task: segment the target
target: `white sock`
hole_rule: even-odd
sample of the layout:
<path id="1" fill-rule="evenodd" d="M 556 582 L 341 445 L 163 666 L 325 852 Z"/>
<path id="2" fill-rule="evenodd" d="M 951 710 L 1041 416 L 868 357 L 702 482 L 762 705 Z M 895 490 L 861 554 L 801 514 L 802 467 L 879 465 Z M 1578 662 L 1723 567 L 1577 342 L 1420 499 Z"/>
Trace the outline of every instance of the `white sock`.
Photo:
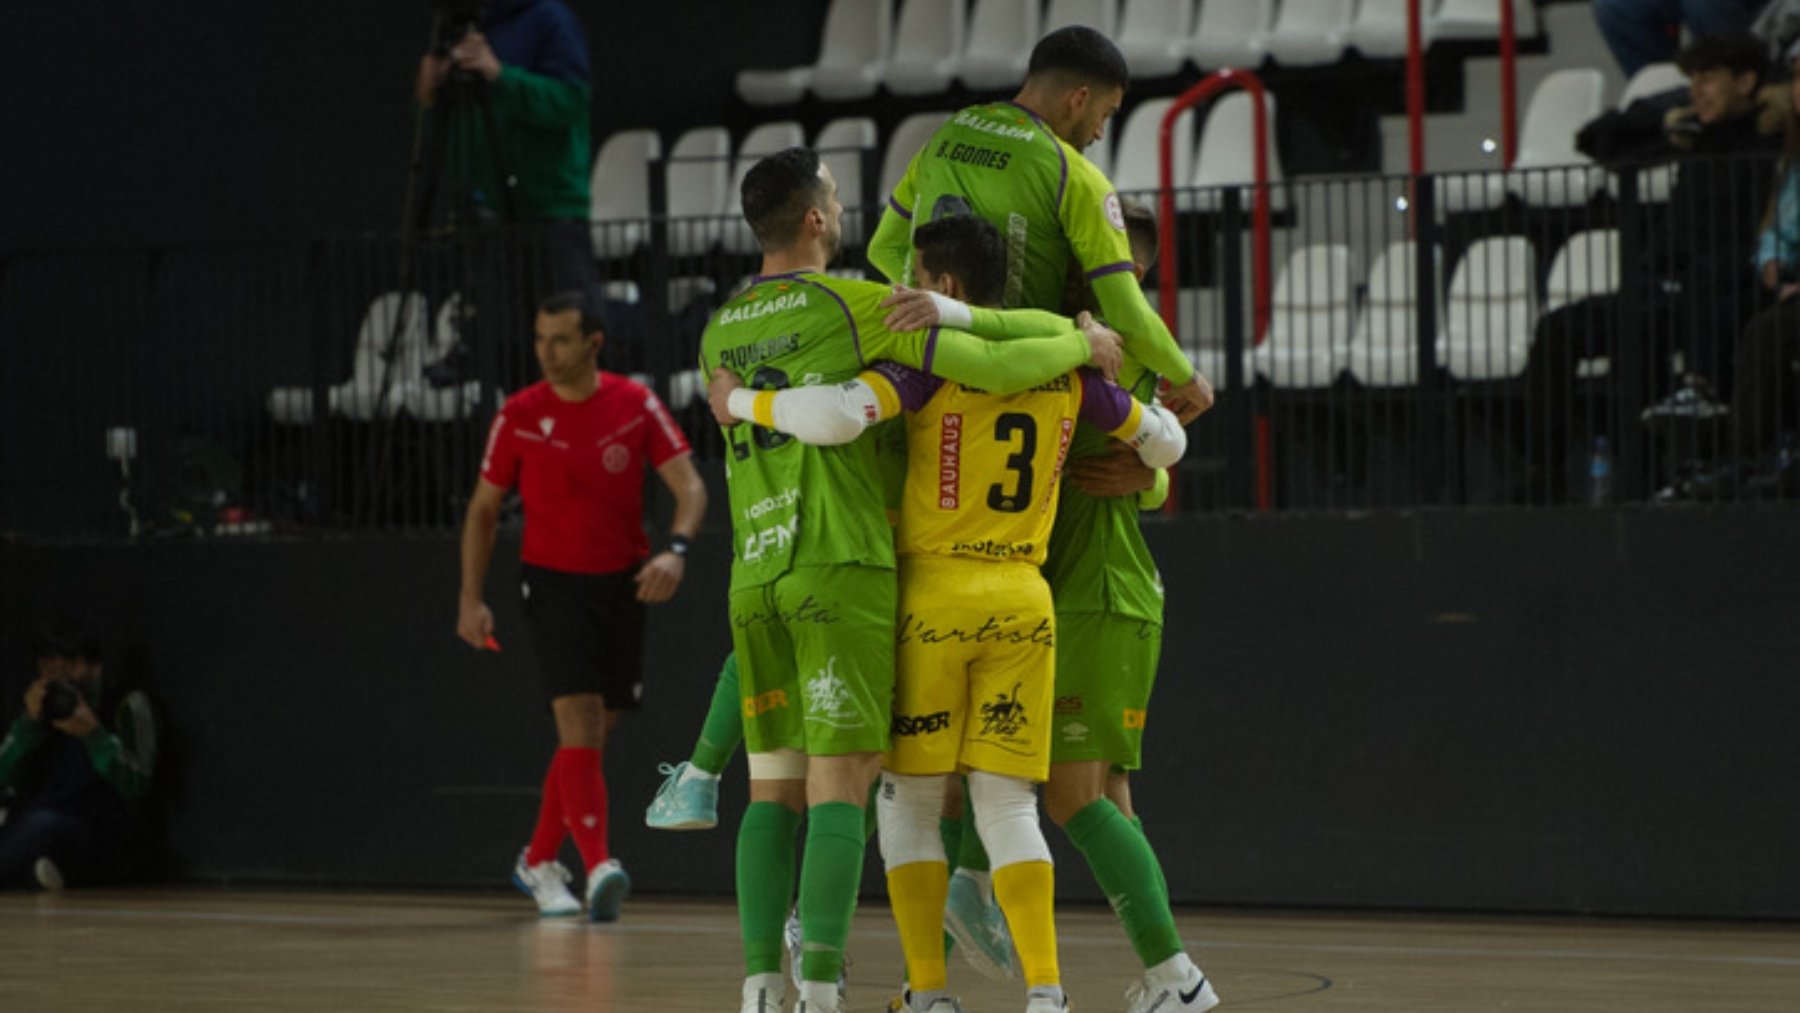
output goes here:
<path id="1" fill-rule="evenodd" d="M 807 980 L 801 983 L 799 998 L 806 1003 L 809 1010 L 826 1011 L 836 1011 L 840 1009 L 840 994 L 836 982 L 818 982 Z"/>
<path id="2" fill-rule="evenodd" d="M 1160 982 L 1184 983 L 1201 972 L 1185 952 L 1181 952 L 1147 969 L 1147 977 Z"/>

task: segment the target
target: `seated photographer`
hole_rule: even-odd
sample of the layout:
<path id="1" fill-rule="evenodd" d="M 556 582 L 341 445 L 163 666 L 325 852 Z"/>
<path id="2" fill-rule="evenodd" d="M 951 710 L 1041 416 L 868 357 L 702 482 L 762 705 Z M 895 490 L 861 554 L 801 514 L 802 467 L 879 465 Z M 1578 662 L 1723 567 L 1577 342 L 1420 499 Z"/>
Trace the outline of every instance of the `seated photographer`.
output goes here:
<path id="1" fill-rule="evenodd" d="M 141 870 L 150 848 L 141 806 L 151 787 L 157 738 L 153 712 L 143 692 L 125 693 L 113 711 L 112 730 L 101 719 L 107 697 L 98 639 L 76 620 L 59 619 L 44 630 L 34 643 L 35 677 L 23 695 L 23 712 L 0 741 L 0 791 L 12 790 L 14 797 L 0 825 L 0 887 L 22 887 L 34 881 L 44 889 L 121 882 Z"/>

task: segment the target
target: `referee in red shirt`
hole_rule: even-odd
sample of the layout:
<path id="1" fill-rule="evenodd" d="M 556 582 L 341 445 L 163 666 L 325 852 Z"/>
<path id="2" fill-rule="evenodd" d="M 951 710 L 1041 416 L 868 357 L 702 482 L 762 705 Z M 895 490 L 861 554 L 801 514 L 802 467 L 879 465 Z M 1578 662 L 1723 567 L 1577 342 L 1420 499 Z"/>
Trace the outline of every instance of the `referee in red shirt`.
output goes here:
<path id="1" fill-rule="evenodd" d="M 494 619 L 482 596 L 503 498 L 517 487 L 524 507 L 521 592 L 523 609 L 560 741 L 546 777 L 536 830 L 514 869 L 514 883 L 536 900 L 543 915 L 576 914 L 585 908 L 596 922 L 616 919 L 630 880 L 607 848 L 607 798 L 600 753 L 621 712 L 638 709 L 641 695 L 645 605 L 670 600 L 683 578 L 686 552 L 702 521 L 707 496 L 684 435 L 654 392 L 627 377 L 598 370 L 597 357 L 604 340 L 603 320 L 581 293 L 564 291 L 543 300 L 535 319 L 535 352 L 544 380 L 509 397 L 491 427 L 481 473 L 467 512 L 461 544 L 461 587 L 457 633 L 475 648 L 493 645 Z M 675 511 L 666 548 L 652 555 L 643 520 L 646 463 L 675 496 Z M 568 872 L 556 859 L 565 835 L 573 835 L 587 869 L 585 906 L 570 893 Z"/>

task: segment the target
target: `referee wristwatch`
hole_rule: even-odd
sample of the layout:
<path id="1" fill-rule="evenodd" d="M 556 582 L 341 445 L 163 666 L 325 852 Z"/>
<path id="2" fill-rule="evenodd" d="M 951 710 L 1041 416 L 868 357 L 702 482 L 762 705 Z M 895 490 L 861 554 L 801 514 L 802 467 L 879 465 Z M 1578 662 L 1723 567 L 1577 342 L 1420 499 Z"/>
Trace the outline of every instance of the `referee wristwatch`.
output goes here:
<path id="1" fill-rule="evenodd" d="M 670 537 L 667 551 L 685 559 L 689 553 L 690 545 L 690 540 L 687 536 L 673 533 Z"/>

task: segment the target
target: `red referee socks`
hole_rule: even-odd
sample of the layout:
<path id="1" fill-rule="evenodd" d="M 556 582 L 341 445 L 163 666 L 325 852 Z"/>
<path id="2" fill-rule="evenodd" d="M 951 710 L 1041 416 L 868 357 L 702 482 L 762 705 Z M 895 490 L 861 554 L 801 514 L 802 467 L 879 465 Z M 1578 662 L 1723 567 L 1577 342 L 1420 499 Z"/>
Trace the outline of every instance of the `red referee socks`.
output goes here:
<path id="1" fill-rule="evenodd" d="M 607 793 L 603 775 L 600 750 L 588 748 L 559 748 L 552 762 L 552 774 L 558 782 L 564 822 L 582 857 L 587 872 L 610 857 L 607 842 Z"/>

